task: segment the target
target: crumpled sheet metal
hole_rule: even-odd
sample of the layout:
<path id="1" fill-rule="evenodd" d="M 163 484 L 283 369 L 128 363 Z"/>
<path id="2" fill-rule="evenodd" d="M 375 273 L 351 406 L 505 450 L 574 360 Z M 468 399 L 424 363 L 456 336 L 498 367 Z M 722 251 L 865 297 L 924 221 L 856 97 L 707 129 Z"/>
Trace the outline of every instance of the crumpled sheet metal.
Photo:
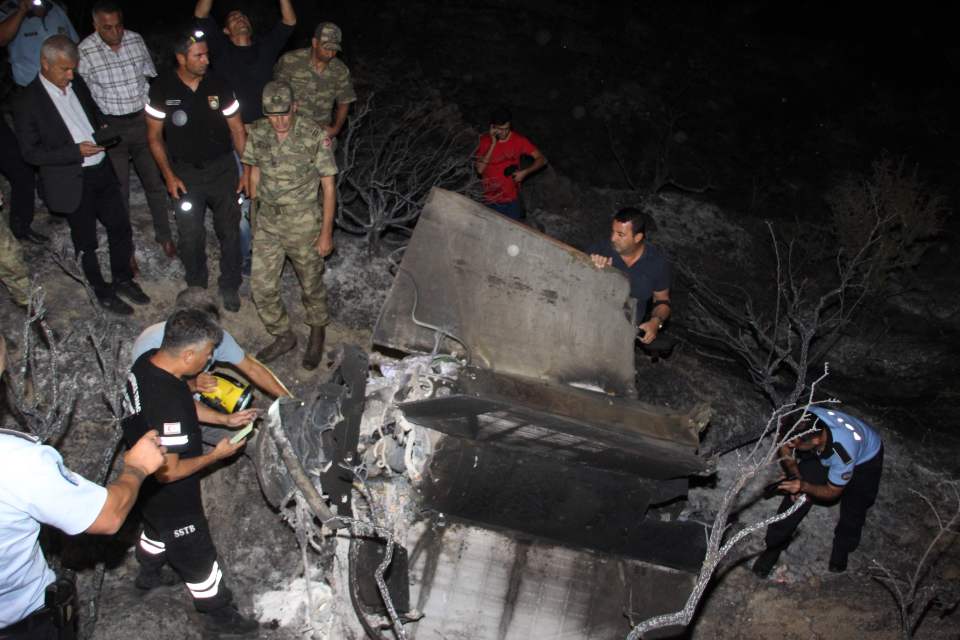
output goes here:
<path id="1" fill-rule="evenodd" d="M 497 213 L 465 197 L 440 189 L 431 191 L 374 330 L 373 344 L 410 353 L 431 353 L 437 340 L 434 326 L 466 343 L 472 363 L 494 371 L 563 383 L 589 383 L 615 395 L 632 395 L 634 386 L 634 312 L 627 279 L 616 271 L 595 269 L 587 255 Z M 455 341 L 445 341 L 442 349 L 464 351 Z"/>

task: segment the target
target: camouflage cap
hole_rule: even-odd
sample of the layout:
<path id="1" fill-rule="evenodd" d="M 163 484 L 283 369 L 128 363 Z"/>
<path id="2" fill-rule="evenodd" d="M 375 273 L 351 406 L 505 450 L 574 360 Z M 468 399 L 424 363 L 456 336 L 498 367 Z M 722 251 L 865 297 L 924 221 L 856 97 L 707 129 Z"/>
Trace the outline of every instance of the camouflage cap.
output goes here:
<path id="1" fill-rule="evenodd" d="M 284 115 L 290 112 L 293 101 L 293 91 L 291 85 L 284 81 L 274 80 L 267 83 L 264 88 L 262 96 L 262 107 L 265 115 Z"/>
<path id="2" fill-rule="evenodd" d="M 317 25 L 314 33 L 314 37 L 322 47 L 338 51 L 342 50 L 341 49 L 342 31 L 336 24 L 329 22 L 324 22 Z"/>

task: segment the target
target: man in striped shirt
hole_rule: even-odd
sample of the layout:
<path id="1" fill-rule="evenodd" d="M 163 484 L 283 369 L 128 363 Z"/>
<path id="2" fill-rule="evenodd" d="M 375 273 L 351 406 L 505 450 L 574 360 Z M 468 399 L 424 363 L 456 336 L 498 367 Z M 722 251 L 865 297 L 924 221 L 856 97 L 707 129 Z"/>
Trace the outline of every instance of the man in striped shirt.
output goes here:
<path id="1" fill-rule="evenodd" d="M 151 56 L 142 37 L 138 33 L 124 29 L 123 14 L 118 4 L 110 0 L 99 0 L 93 7 L 93 23 L 95 31 L 79 44 L 80 59 L 78 68 L 107 122 L 122 140 L 108 150 L 108 155 L 119 180 L 125 201 L 129 209 L 130 164 L 132 160 L 143 186 L 153 221 L 155 239 L 161 246 L 168 257 L 174 257 L 175 251 L 169 220 L 169 207 L 164 183 L 147 143 L 144 107 L 148 99 L 149 79 L 157 75 Z"/>

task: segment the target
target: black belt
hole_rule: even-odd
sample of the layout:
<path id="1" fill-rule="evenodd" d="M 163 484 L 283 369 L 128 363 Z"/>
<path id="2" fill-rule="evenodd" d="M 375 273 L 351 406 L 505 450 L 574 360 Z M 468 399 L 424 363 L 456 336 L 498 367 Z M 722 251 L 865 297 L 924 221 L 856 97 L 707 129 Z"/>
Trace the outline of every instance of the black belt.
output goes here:
<path id="1" fill-rule="evenodd" d="M 123 120 L 127 120 L 136 118 L 142 116 L 145 110 L 141 109 L 130 113 L 120 115 L 106 114 L 107 118 Z"/>
<path id="2" fill-rule="evenodd" d="M 175 169 L 177 167 L 189 167 L 194 169 L 201 170 L 217 166 L 222 163 L 225 163 L 227 158 L 230 158 L 231 164 L 233 160 L 229 153 L 228 154 L 224 154 L 212 159 L 199 161 L 193 161 L 182 158 L 174 157 L 171 159 Z"/>

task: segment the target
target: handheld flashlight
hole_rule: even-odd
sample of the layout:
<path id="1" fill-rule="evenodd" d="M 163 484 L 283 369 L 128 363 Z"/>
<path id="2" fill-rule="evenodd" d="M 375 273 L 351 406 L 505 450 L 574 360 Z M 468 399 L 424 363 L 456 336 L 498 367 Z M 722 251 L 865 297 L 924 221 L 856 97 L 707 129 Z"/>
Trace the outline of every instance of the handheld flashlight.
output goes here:
<path id="1" fill-rule="evenodd" d="M 181 212 L 186 213 L 190 212 L 193 208 L 193 204 L 187 197 L 184 193 L 177 201 L 176 206 L 177 210 Z"/>
<path id="2" fill-rule="evenodd" d="M 44 2 L 44 0 L 33 0 L 32 3 L 33 6 L 38 8 L 43 6 Z"/>

